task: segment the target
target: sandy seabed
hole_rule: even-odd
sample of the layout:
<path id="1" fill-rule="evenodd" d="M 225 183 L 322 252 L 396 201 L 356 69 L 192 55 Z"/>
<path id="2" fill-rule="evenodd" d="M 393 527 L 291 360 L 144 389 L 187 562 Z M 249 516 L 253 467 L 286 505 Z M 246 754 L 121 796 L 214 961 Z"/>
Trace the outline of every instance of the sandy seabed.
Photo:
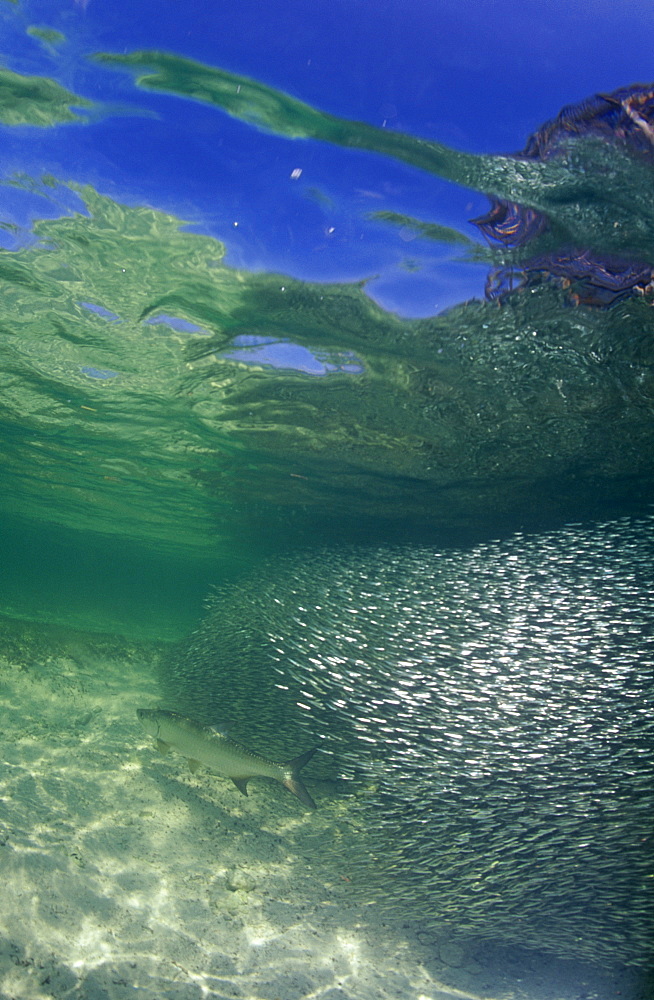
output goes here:
<path id="1" fill-rule="evenodd" d="M 136 719 L 135 708 L 157 706 L 156 647 L 6 622 L 0 629 L 0 737 L 2 764 L 0 787 L 0 989 L 1 1000 L 119 1000 L 135 997 L 145 1000 L 425 1000 L 520 998 L 531 1000 L 605 1000 L 630 994 L 613 976 L 583 972 L 556 961 L 511 968 L 507 957 L 487 951 L 481 961 L 456 942 L 420 932 L 420 920 L 395 922 L 350 895 L 345 856 L 342 874 L 324 866 L 308 842 L 318 823 L 329 837 L 329 810 L 309 812 L 283 788 L 269 781 L 252 781 L 247 799 L 228 781 L 202 772 L 191 775 L 180 756 L 158 754 Z"/>

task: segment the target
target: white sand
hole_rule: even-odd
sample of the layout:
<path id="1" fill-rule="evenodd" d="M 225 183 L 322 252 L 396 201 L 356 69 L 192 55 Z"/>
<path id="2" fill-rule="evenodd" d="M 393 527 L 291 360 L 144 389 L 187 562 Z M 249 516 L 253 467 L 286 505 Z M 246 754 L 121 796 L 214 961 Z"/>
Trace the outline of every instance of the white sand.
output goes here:
<path id="1" fill-rule="evenodd" d="M 349 900 L 347 879 L 325 869 L 304 843 L 310 824 L 329 823 L 329 809 L 310 813 L 288 792 L 272 782 L 252 781 L 247 799 L 228 781 L 200 772 L 191 776 L 182 757 L 158 754 L 136 720 L 135 708 L 157 705 L 158 693 L 152 662 L 143 649 L 74 637 L 50 642 L 29 629 L 20 640 L 0 646 L 0 751 L 3 763 L 0 784 L 0 997 L 33 1000 L 70 997 L 85 1000 L 238 998 L 252 1000 L 449 1000 L 453 997 L 527 997 L 531 1000 L 571 1000 L 585 990 L 586 997 L 609 998 L 615 983 L 568 981 L 565 971 L 525 974 L 480 965 L 452 942 L 434 940 L 375 915 L 375 907 Z"/>

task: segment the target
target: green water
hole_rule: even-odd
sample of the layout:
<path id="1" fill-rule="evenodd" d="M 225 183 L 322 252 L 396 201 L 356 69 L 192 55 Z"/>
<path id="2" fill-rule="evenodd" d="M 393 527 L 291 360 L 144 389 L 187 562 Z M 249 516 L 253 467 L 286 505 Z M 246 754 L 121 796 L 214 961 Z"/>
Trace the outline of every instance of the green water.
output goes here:
<path id="1" fill-rule="evenodd" d="M 0 552 L 3 567 L 2 614 L 10 618 L 63 625 L 94 632 L 125 633 L 136 639 L 178 640 L 194 628 L 205 597 L 216 577 L 218 560 L 197 558 L 160 552 L 154 547 L 117 536 L 77 530 L 46 523 L 39 524 L 10 516 L 3 518 L 3 534 Z M 229 568 L 225 566 L 224 576 L 229 577 Z"/>
<path id="2" fill-rule="evenodd" d="M 231 578 L 277 552 L 345 541 L 426 540 L 449 544 L 648 506 L 651 495 L 654 448 L 654 312 L 646 299 L 628 299 L 608 311 L 571 308 L 561 290 L 549 284 L 516 294 L 503 306 L 474 300 L 431 319 L 407 319 L 384 311 L 367 296 L 365 285 L 323 285 L 228 268 L 221 242 L 189 231 L 182 220 L 151 207 L 127 205 L 67 178 L 12 176 L 4 184 L 43 202 L 43 217 L 34 223 L 31 242 L 0 252 L 0 439 L 3 579 L 0 613 L 141 636 L 177 637 L 195 620 L 209 583 Z M 136 85 L 203 102 L 295 141 L 310 137 L 399 159 L 449 179 L 545 209 L 553 227 L 529 253 L 568 243 L 653 259 L 651 182 L 645 165 L 594 139 L 574 141 L 568 155 L 542 164 L 460 153 L 429 142 L 331 117 L 257 83 L 163 53 L 98 54 L 105 67 L 147 69 Z M 53 82 L 4 72 L 0 118 L 9 124 L 51 126 L 71 120 L 85 103 Z M 469 244 L 467 237 L 425 221 L 387 212 L 379 224 L 413 227 L 420 238 Z M 302 351 L 303 370 L 251 354 L 243 336 Z M 500 257 L 470 244 L 470 255 L 501 263 Z"/>
<path id="3" fill-rule="evenodd" d="M 452 647 L 440 647 L 448 678 L 462 678 L 460 730 L 471 743 L 469 705 L 478 706 L 479 755 L 485 760 L 488 717 L 483 677 L 496 656 L 511 664 L 533 645 L 533 690 L 517 675 L 514 705 L 542 703 L 542 656 L 558 671 L 578 670 L 576 706 L 594 700 L 586 638 L 594 616 L 610 671 L 597 690 L 615 692 L 620 739 L 623 708 L 635 731 L 646 711 L 625 664 L 642 670 L 649 628 L 645 607 L 651 559 L 638 521 L 630 557 L 625 530 L 599 529 L 591 565 L 545 594 L 597 518 L 649 510 L 654 482 L 654 311 L 648 298 L 628 298 L 609 310 L 572 308 L 565 291 L 551 282 L 515 293 L 503 305 L 473 300 L 435 317 L 410 319 L 384 311 L 368 296 L 365 283 L 323 285 L 228 267 L 222 244 L 155 206 L 125 204 L 77 178 L 15 174 L 3 180 L 10 193 L 42 206 L 28 239 L 6 227 L 7 249 L 0 250 L 0 623 L 14 651 L 20 683 L 37 662 L 62 685 L 77 656 L 96 681 L 95 639 L 70 640 L 71 629 L 157 642 L 195 636 L 164 659 L 159 681 L 171 704 L 214 718 L 232 699 L 232 717 L 268 750 L 290 734 L 264 684 L 283 692 L 298 683 L 309 693 L 292 708 L 319 712 L 324 689 L 327 721 L 305 726 L 331 746 L 349 732 L 351 704 L 361 695 L 357 732 L 383 703 L 375 686 L 389 664 L 405 671 L 412 643 L 421 677 L 430 624 L 455 609 Z M 547 211 L 553 226 L 527 250 L 530 256 L 570 245 L 654 260 L 651 178 L 648 166 L 595 139 L 574 139 L 565 155 L 544 163 L 461 153 L 431 142 L 334 118 L 259 83 L 161 52 L 97 55 L 107 73 L 137 70 L 132 96 L 153 88 L 172 101 L 200 101 L 296 143 L 309 138 L 396 159 L 446 179 Z M 483 794 L 498 804 L 487 829 L 479 825 L 477 788 L 451 746 L 451 704 L 431 718 L 416 697 L 414 741 L 407 744 L 404 714 L 390 743 L 401 778 L 404 748 L 415 765 L 415 748 L 444 742 L 424 764 L 425 788 L 413 803 L 404 780 L 380 783 L 373 766 L 363 792 L 380 796 L 366 825 L 397 848 L 390 867 L 409 858 L 406 898 L 424 900 L 413 879 L 413 853 L 401 851 L 408 807 L 415 810 L 428 876 L 443 879 L 432 915 L 441 913 L 444 892 L 464 896 L 490 843 L 507 868 L 497 884 L 513 940 L 540 943 L 543 892 L 520 867 L 524 843 L 507 855 L 506 818 L 512 808 L 518 836 L 523 804 L 514 779 L 531 744 L 515 742 L 513 705 L 507 705 L 507 746 L 497 747 L 497 761 L 514 767 L 494 800 L 493 773 Z M 562 910 L 561 935 L 574 939 L 598 869 L 610 904 L 615 900 L 600 836 L 588 838 L 581 799 L 573 839 L 552 841 L 550 900 Z M 1 71 L 0 121 L 15 128 L 79 128 L 110 110 L 81 99 L 53 81 Z M 434 221 L 388 211 L 375 216 L 380 226 L 409 228 L 417 238 L 448 244 L 491 267 L 520 262 L 521 253 L 492 252 Z M 112 698 L 119 694 L 120 749 L 133 738 L 135 686 L 143 677 L 139 659 L 119 640 Z M 575 838 L 588 848 L 579 910 L 567 907 L 557 862 L 576 864 Z M 62 655 L 24 641 L 16 621 L 63 627 Z M 645 782 L 643 755 L 597 769 L 632 792 L 634 773 Z M 566 713 L 545 695 L 543 722 L 535 726 L 534 788 L 541 782 L 539 740 Z M 458 782 L 445 823 L 431 762 L 442 759 Z M 342 698 L 340 664 L 355 656 L 352 676 L 361 677 L 360 644 L 373 685 Z M 363 591 L 377 566 L 383 577 L 396 558 L 406 568 L 384 588 L 385 611 Z M 508 887 L 520 891 L 520 908 L 537 911 L 535 929 L 514 928 Z M 596 958 L 596 941 L 612 941 L 612 917 L 601 911 L 601 934 L 568 953 Z M 355 766 L 369 769 L 372 740 L 389 741 L 376 714 Z M 640 924 L 625 947 L 614 954 L 636 964 L 646 949 Z M 470 830 L 480 831 L 473 866 L 462 870 L 457 855 Z M 433 873 L 434 818 L 450 860 Z M 348 822 L 352 802 L 330 786 L 324 797 Z M 203 602 L 213 584 L 225 584 L 202 626 Z M 625 810 L 629 849 L 642 860 L 640 826 L 634 836 Z M 475 649 L 480 681 L 471 694 L 466 687 Z M 616 833 L 616 872 L 631 858 Z M 600 725 L 594 740 L 603 755 L 612 752 Z M 457 811 L 468 795 L 472 813 L 459 827 Z M 99 775 L 110 773 L 100 730 Z M 572 521 L 580 528 L 549 536 L 542 532 Z M 59 40 L 40 27 L 32 33 L 48 46 Z M 361 858 L 362 885 L 369 886 L 368 849 Z M 379 546 L 403 541 L 427 544 L 424 549 Z M 565 764 L 566 740 L 551 755 Z M 375 543 L 349 553 L 344 543 Z M 521 529 L 541 533 L 525 544 Z M 605 811 L 597 824 L 606 837 Z"/>

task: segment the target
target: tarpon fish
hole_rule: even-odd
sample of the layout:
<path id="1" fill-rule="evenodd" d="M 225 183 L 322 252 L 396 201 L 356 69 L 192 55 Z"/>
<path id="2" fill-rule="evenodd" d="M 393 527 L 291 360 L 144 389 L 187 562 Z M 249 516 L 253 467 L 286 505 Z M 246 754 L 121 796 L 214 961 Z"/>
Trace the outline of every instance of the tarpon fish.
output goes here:
<path id="1" fill-rule="evenodd" d="M 164 753 L 172 748 L 188 759 L 190 769 L 194 772 L 201 764 L 210 771 L 230 778 L 242 794 L 247 795 L 247 784 L 251 777 L 264 777 L 276 779 L 287 788 L 308 808 L 315 809 L 316 805 L 299 776 L 299 771 L 311 758 L 316 751 L 317 746 L 285 763 L 276 763 L 249 750 L 218 729 L 202 725 L 175 712 L 161 709 L 148 709 L 138 708 L 137 715 L 144 728 L 155 740 L 157 748 Z"/>

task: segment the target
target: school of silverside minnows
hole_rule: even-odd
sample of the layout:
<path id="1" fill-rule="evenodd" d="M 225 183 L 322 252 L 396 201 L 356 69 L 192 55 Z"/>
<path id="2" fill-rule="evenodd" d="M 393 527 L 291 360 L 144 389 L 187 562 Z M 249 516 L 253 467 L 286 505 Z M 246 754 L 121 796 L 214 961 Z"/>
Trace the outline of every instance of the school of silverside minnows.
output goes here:
<path id="1" fill-rule="evenodd" d="M 280 560 L 242 583 L 215 593 L 201 626 L 164 668 L 163 685 L 188 710 L 232 718 L 267 747 L 282 731 L 293 743 L 318 741 L 354 796 L 343 800 L 359 831 L 348 838 L 346 827 L 336 850 L 348 853 L 348 877 L 396 913 L 418 917 L 424 926 L 447 927 L 463 936 L 525 946 L 606 965 L 646 965 L 654 938 L 654 865 L 651 845 L 654 633 L 652 619 L 654 518 L 643 517 L 513 537 L 460 551 L 414 546 L 345 549 Z"/>

